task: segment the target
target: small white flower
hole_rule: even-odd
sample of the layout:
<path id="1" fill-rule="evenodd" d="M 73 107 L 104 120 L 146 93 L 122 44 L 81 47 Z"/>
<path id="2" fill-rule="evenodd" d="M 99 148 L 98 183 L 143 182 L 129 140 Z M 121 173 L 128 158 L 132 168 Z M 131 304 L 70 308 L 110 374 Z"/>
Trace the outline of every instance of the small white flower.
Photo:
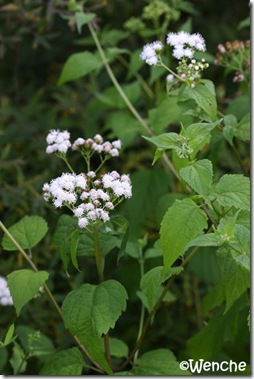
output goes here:
<path id="1" fill-rule="evenodd" d="M 112 142 L 112 146 L 117 149 L 121 149 L 122 144 L 120 140 L 116 140 Z"/>
<path id="2" fill-rule="evenodd" d="M 172 82 L 174 79 L 174 75 L 172 74 L 168 74 L 166 78 L 167 83 L 168 82 Z"/>
<path id="3" fill-rule="evenodd" d="M 94 137 L 94 141 L 99 144 L 102 144 L 103 143 L 103 139 L 101 135 L 100 134 L 96 134 Z"/>
<path id="4" fill-rule="evenodd" d="M 81 146 L 85 144 L 85 140 L 83 138 L 79 138 L 75 140 L 72 146 L 73 151 L 74 150 L 77 150 L 79 146 Z"/>
<path id="5" fill-rule="evenodd" d="M 80 206 L 76 208 L 73 210 L 74 215 L 77 217 L 81 217 L 82 216 L 84 212 L 84 208 Z"/>
<path id="6" fill-rule="evenodd" d="M 112 202 L 106 202 L 105 207 L 106 208 L 110 210 L 113 210 L 114 208 L 114 206 Z"/>
<path id="7" fill-rule="evenodd" d="M 97 218 L 97 213 L 94 211 L 89 211 L 87 214 L 87 218 L 93 221 L 95 221 Z"/>
<path id="8" fill-rule="evenodd" d="M 109 153 L 112 148 L 112 144 L 108 141 L 104 142 L 102 146 L 103 146 L 103 149 L 105 153 Z"/>
<path id="9" fill-rule="evenodd" d="M 78 224 L 80 228 L 85 228 L 89 223 L 88 219 L 86 217 L 82 217 L 84 218 L 80 218 L 78 221 Z"/>
<path id="10" fill-rule="evenodd" d="M 98 144 L 94 142 L 92 145 L 92 149 L 100 153 L 103 152 L 104 149 L 103 146 L 104 145 Z"/>
<path id="11" fill-rule="evenodd" d="M 94 178 L 96 175 L 97 174 L 93 171 L 89 171 L 86 175 L 91 178 Z"/>
<path id="12" fill-rule="evenodd" d="M 51 130 L 47 137 L 46 138 L 48 145 L 46 149 L 46 153 L 49 154 L 59 151 L 60 152 L 66 154 L 66 153 L 68 149 L 71 145 L 70 140 L 70 134 L 67 130 L 62 132 L 59 130 Z"/>
<path id="13" fill-rule="evenodd" d="M 147 44 L 144 46 L 142 51 L 140 55 L 140 59 L 144 61 L 148 64 L 150 65 L 154 65 L 158 63 L 158 53 L 162 50 L 163 46 L 163 45 L 160 41 L 156 41 L 150 44 Z"/>
<path id="14" fill-rule="evenodd" d="M 110 150 L 109 153 L 112 157 L 116 157 L 119 156 L 119 152 L 118 149 L 114 148 Z"/>

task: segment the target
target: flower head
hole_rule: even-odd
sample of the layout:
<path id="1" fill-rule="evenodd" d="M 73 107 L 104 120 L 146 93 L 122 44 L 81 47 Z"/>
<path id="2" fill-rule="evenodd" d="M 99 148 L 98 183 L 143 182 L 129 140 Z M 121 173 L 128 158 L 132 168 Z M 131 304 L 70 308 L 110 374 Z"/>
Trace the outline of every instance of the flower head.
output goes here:
<path id="1" fill-rule="evenodd" d="M 204 51 L 206 50 L 205 41 L 203 37 L 198 33 L 190 34 L 186 32 L 182 31 L 178 32 L 180 33 L 169 33 L 167 36 L 167 44 L 168 44 L 174 47 L 173 52 L 173 56 L 178 60 L 184 57 L 190 58 L 191 59 L 192 58 L 195 51 Z"/>
<path id="2" fill-rule="evenodd" d="M 60 152 L 66 154 L 66 153 L 68 149 L 71 145 L 70 140 L 70 134 L 67 130 L 62 132 L 59 130 L 50 130 L 50 132 L 47 136 L 46 140 L 48 145 L 46 149 L 46 154 L 51 154 L 55 152 Z"/>
<path id="3" fill-rule="evenodd" d="M 147 64 L 152 65 L 156 65 L 158 62 L 158 53 L 162 50 L 163 46 L 163 45 L 160 41 L 156 41 L 150 44 L 146 44 L 143 48 L 143 50 L 140 55 L 141 60 L 144 60 Z"/>
<path id="4" fill-rule="evenodd" d="M 0 305 L 4 306 L 13 305 L 13 300 L 10 293 L 7 283 L 6 279 L 4 277 L 0 276 Z"/>

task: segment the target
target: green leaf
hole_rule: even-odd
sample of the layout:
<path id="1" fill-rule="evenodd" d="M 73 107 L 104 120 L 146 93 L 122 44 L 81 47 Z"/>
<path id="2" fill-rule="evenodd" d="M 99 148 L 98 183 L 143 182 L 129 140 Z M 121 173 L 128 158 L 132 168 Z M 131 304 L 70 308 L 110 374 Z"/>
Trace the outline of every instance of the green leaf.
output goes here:
<path id="1" fill-rule="evenodd" d="M 205 159 L 199 160 L 187 167 L 181 169 L 179 173 L 181 177 L 185 180 L 194 191 L 204 196 L 208 195 L 210 191 L 212 183 L 213 175 L 213 170 L 212 161 Z"/>
<path id="2" fill-rule="evenodd" d="M 107 116 L 105 127 L 105 130 L 109 130 L 113 132 L 110 135 L 110 137 L 115 138 L 119 138 L 122 142 L 124 147 L 129 146 L 137 137 L 141 131 L 141 127 L 138 121 L 127 111 L 123 110 L 123 111 L 114 112 Z"/>
<path id="3" fill-rule="evenodd" d="M 177 275 L 183 271 L 183 267 L 176 267 L 169 269 L 165 276 L 163 273 L 164 271 L 164 266 L 159 266 L 152 269 L 145 274 L 142 278 L 140 283 L 140 287 L 144 295 L 146 296 L 148 305 L 150 310 L 152 309 L 159 297 L 162 291 L 162 283 L 166 280 L 170 278 L 172 276 Z"/>
<path id="4" fill-rule="evenodd" d="M 164 217 L 161 224 L 160 234 L 161 238 L 161 247 L 163 251 L 164 267 L 165 272 L 169 269 L 176 259 L 184 253 L 186 244 L 198 236 L 203 234 L 203 230 L 207 227 L 207 218 L 204 212 L 190 199 L 183 199 L 185 200 L 175 202 L 172 207 L 169 208 Z"/>
<path id="5" fill-rule="evenodd" d="M 206 234 L 199 236 L 191 241 L 186 245 L 184 250 L 187 251 L 190 247 L 199 246 L 221 246 L 224 242 L 217 234 L 211 233 L 207 233 L 209 234 Z"/>
<path id="6" fill-rule="evenodd" d="M 205 316 L 209 315 L 209 311 L 222 304 L 222 303 L 225 299 L 225 297 L 223 285 L 221 280 L 219 280 L 209 293 L 208 292 L 202 300 L 202 306 L 204 313 Z"/>
<path id="7" fill-rule="evenodd" d="M 81 34 L 82 30 L 82 26 L 86 24 L 95 18 L 96 14 L 92 13 L 76 12 L 75 15 L 75 19 L 77 27 L 78 33 Z"/>
<path id="8" fill-rule="evenodd" d="M 236 126 L 234 129 L 234 136 L 238 139 L 242 141 L 249 141 L 250 139 L 250 113 L 247 113 Z"/>
<path id="9" fill-rule="evenodd" d="M 31 300 L 39 291 L 40 287 L 42 287 L 48 278 L 49 274 L 45 271 L 41 271 L 35 272 L 31 270 L 27 269 L 23 269 L 14 271 L 10 274 L 7 277 L 8 286 L 13 300 L 17 315 L 19 315 L 21 310 L 25 304 Z"/>
<path id="10" fill-rule="evenodd" d="M 114 280 L 109 280 L 97 285 L 84 284 L 78 289 L 70 292 L 66 297 L 63 303 L 62 310 L 65 327 L 70 330 L 71 333 L 79 338 L 81 342 L 86 346 L 87 350 L 93 359 L 103 367 L 108 373 L 112 373 L 103 352 L 100 340 L 101 335 L 107 333 L 109 329 L 114 327 L 117 320 L 126 308 L 126 304 L 127 294 L 123 286 L 118 282 Z"/>
<path id="11" fill-rule="evenodd" d="M 5 346 L 9 344 L 12 340 L 13 334 L 15 329 L 15 325 L 13 322 L 8 329 L 8 331 L 7 332 L 3 343 Z"/>
<path id="12" fill-rule="evenodd" d="M 76 53 L 70 56 L 64 65 L 60 77 L 58 81 L 58 86 L 66 82 L 80 78 L 97 69 L 101 66 L 101 61 L 99 57 L 89 52 L 82 52 L 80 53 Z"/>
<path id="13" fill-rule="evenodd" d="M 249 178 L 239 174 L 227 174 L 222 176 L 218 183 L 216 184 L 214 192 L 212 193 L 212 197 L 216 199 L 222 206 L 232 206 L 238 209 L 242 209 L 249 210 L 250 206 L 250 183 Z"/>
<path id="14" fill-rule="evenodd" d="M 159 105 L 155 108 L 150 110 L 148 113 L 148 121 L 151 129 L 155 134 L 159 134 L 160 133 L 169 125 L 174 122 L 178 121 L 179 116 L 181 113 L 181 108 L 178 106 L 177 101 L 177 96 L 172 96 L 168 97 L 168 95 L 166 98 L 161 101 Z"/>
<path id="15" fill-rule="evenodd" d="M 30 249 L 39 243 L 44 236 L 47 232 L 48 228 L 46 221 L 42 217 L 38 216 L 26 216 L 8 229 L 11 234 L 18 243 L 23 249 Z M 2 242 L 3 249 L 10 251 L 16 251 L 17 248 L 7 235 L 4 235 Z"/>
<path id="16" fill-rule="evenodd" d="M 10 357 L 10 362 L 12 369 L 13 367 L 14 375 L 17 375 L 23 373 L 26 369 L 27 365 L 26 358 L 24 352 L 21 347 L 17 344 L 16 343 L 13 347 L 12 351 L 13 353 L 11 359 Z"/>
<path id="17" fill-rule="evenodd" d="M 234 128 L 236 127 L 237 123 L 237 119 L 234 115 L 230 114 L 225 116 L 224 117 L 224 122 L 225 126 L 223 128 L 223 134 L 226 140 L 232 145 L 232 143 L 234 135 Z"/>
<path id="18" fill-rule="evenodd" d="M 164 375 L 169 376 L 175 376 L 190 375 L 190 372 L 181 370 L 179 366 L 179 362 L 177 362 L 175 356 L 170 350 L 166 349 L 156 349 L 158 350 L 153 350 L 146 353 L 141 356 L 137 361 L 134 367 L 127 375 L 144 376 L 160 376 Z"/>
<path id="19" fill-rule="evenodd" d="M 227 113 L 235 115 L 238 120 L 242 119 L 246 114 L 250 112 L 250 99 L 249 95 L 242 95 L 237 97 L 231 101 L 227 109 Z"/>
<path id="20" fill-rule="evenodd" d="M 76 257 L 77 253 L 77 249 L 79 241 L 80 235 L 80 234 L 78 230 L 75 230 L 72 235 L 71 237 L 70 246 L 70 254 L 72 263 L 75 268 L 79 271 L 80 271 L 78 266 L 78 262 Z"/>
<path id="21" fill-rule="evenodd" d="M 187 197 L 185 196 L 187 195 L 180 193 L 168 193 L 164 195 L 163 195 L 158 202 L 156 210 L 156 221 L 158 226 L 159 226 L 163 218 L 163 217 L 170 206 L 172 206 L 174 202 L 176 199 L 181 200 Z"/>
<path id="22" fill-rule="evenodd" d="M 77 376 L 82 374 L 84 362 L 81 351 L 77 348 L 71 348 L 69 349 L 60 351 L 51 355 L 42 368 L 39 374 L 45 376 Z"/>
<path id="23" fill-rule="evenodd" d="M 211 121 L 216 121 L 217 117 L 217 106 L 215 90 L 213 82 L 210 82 L 212 81 L 204 79 L 202 83 L 193 88 L 186 87 L 185 92 L 185 93 L 188 97 L 189 98 L 193 99 L 197 104 L 209 117 Z"/>
<path id="24" fill-rule="evenodd" d="M 151 142 L 157 146 L 157 148 L 161 149 L 162 150 L 174 149 L 178 149 L 180 148 L 179 141 L 179 135 L 176 133 L 170 132 L 172 133 L 164 133 L 158 136 L 153 137 L 149 137 L 143 136 L 142 137 L 150 142 Z"/>
<path id="25" fill-rule="evenodd" d="M 128 346 L 121 340 L 116 338 L 109 337 L 110 355 L 117 358 L 127 358 L 129 349 L 128 350 Z M 103 345 L 104 347 L 104 344 Z"/>
<path id="26" fill-rule="evenodd" d="M 221 119 L 215 122 L 211 123 L 197 123 L 189 125 L 186 129 L 182 129 L 181 134 L 186 137 L 189 141 L 188 144 L 191 149 L 193 149 L 192 157 L 194 158 L 198 151 L 200 151 L 205 145 L 209 143 L 211 136 L 211 132 L 216 126 L 220 124 L 221 120 Z"/>
<path id="27" fill-rule="evenodd" d="M 50 339 L 40 332 L 32 328 L 25 325 L 18 325 L 16 329 L 17 334 L 22 346 L 24 350 L 29 356 L 29 357 L 36 356 L 42 356 L 51 354 L 55 352 L 55 349 Z"/>
<path id="28" fill-rule="evenodd" d="M 230 248 L 221 247 L 217 252 L 218 261 L 221 272 L 222 282 L 224 287 L 224 291 L 226 299 L 226 307 L 224 313 L 228 311 L 236 300 L 250 287 L 250 274 L 248 270 L 247 270 L 236 262 L 232 255 Z"/>

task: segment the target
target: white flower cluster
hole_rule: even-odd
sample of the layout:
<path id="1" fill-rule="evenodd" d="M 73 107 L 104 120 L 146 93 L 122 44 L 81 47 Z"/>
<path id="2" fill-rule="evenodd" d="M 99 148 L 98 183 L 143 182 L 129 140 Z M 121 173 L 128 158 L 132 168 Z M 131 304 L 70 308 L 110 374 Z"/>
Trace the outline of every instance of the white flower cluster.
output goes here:
<path id="1" fill-rule="evenodd" d="M 141 60 L 144 60 L 147 64 L 152 65 L 156 65 L 158 62 L 158 52 L 162 51 L 163 45 L 160 41 L 156 41 L 150 44 L 146 44 L 143 48 L 143 50 L 140 55 Z"/>
<path id="2" fill-rule="evenodd" d="M 193 58 L 193 55 L 195 51 L 205 51 L 206 49 L 205 41 L 203 37 L 198 33 L 192 34 L 182 31 L 178 32 L 180 33 L 169 33 L 167 36 L 167 44 L 168 44 L 174 47 L 173 54 L 174 57 L 179 60 L 180 59 L 184 57 L 191 58 L 189 59 Z"/>
<path id="3" fill-rule="evenodd" d="M 46 149 L 46 154 L 51 154 L 55 152 L 60 152 L 66 154 L 67 151 L 70 146 L 71 148 L 70 136 L 70 132 L 66 131 L 61 132 L 60 130 L 51 130 L 46 139 L 48 145 Z"/>
<path id="4" fill-rule="evenodd" d="M 96 134 L 93 139 L 91 138 L 86 139 L 80 138 L 76 139 L 73 144 L 72 147 L 73 150 L 83 149 L 84 148 L 95 152 L 102 153 L 107 154 L 105 155 L 110 155 L 113 157 L 119 156 L 119 149 L 121 149 L 121 142 L 120 140 L 116 140 L 111 142 L 107 141 L 104 141 L 102 136 L 100 134 Z"/>
<path id="5" fill-rule="evenodd" d="M 78 175 L 75 174 L 63 173 L 62 176 L 53 180 L 49 183 L 44 184 L 43 188 L 44 194 L 44 199 L 47 201 L 51 200 L 55 207 L 61 207 L 64 205 L 72 209 L 75 216 L 79 219 L 78 223 L 80 228 L 84 228 L 90 224 L 99 220 L 103 222 L 109 221 L 109 211 L 114 209 L 116 205 L 120 203 L 125 198 L 130 198 L 132 194 L 132 188 L 130 179 L 128 175 L 121 175 L 115 171 L 103 175 L 99 178 L 96 178 L 96 173 L 90 170 L 86 175 L 82 174 Z"/>
<path id="6" fill-rule="evenodd" d="M 0 276 L 0 305 L 4 306 L 13 305 L 13 301 L 10 293 L 9 288 L 8 288 L 6 279 L 4 277 Z"/>

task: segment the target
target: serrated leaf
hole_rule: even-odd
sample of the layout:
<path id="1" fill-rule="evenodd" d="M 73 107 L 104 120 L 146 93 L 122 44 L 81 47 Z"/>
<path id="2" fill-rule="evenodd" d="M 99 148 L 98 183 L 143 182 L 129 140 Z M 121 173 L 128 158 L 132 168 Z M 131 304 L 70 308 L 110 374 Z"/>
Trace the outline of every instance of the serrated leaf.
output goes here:
<path id="1" fill-rule="evenodd" d="M 75 19 L 77 27 L 78 33 L 81 34 L 82 28 L 82 26 L 86 24 L 95 18 L 96 14 L 92 13 L 76 12 L 75 15 Z"/>
<path id="2" fill-rule="evenodd" d="M 47 232 L 48 228 L 46 221 L 42 217 L 38 216 L 26 216 L 8 229 L 11 234 L 18 243 L 23 249 L 30 249 L 39 243 L 44 236 Z M 4 235 L 2 242 L 3 249 L 10 251 L 16 251 L 17 248 L 7 235 Z"/>
<path id="3" fill-rule="evenodd" d="M 184 251 L 187 251 L 190 247 L 199 246 L 221 246 L 224 242 L 219 236 L 213 233 L 209 233 L 207 234 L 206 234 L 199 236 L 191 241 L 185 246 Z"/>
<path id="4" fill-rule="evenodd" d="M 236 262 L 231 253 L 230 248 L 226 248 L 222 247 L 217 252 L 218 261 L 221 272 L 222 283 L 223 283 L 226 300 L 226 306 L 224 314 L 230 309 L 233 304 L 250 286 L 250 274 L 248 270 L 247 270 Z"/>
<path id="5" fill-rule="evenodd" d="M 114 280 L 107 280 L 97 286 L 96 285 L 84 284 L 78 289 L 70 292 L 66 297 L 63 303 L 62 310 L 64 322 L 66 327 L 73 335 L 77 336 L 87 349 L 92 358 L 104 368 L 108 373 L 112 373 L 103 352 L 100 340 L 101 335 L 107 333 L 109 329 L 114 327 L 115 323 L 122 313 L 126 308 L 126 304 L 127 294 L 123 286 L 118 282 Z"/>
<path id="6" fill-rule="evenodd" d="M 19 314 L 24 305 L 32 299 L 38 292 L 41 286 L 43 286 L 49 275 L 46 271 L 41 271 L 35 272 L 31 270 L 27 269 L 18 270 L 14 271 L 10 274 L 7 277 L 8 286 L 13 300 L 17 315 Z"/>
<path id="7" fill-rule="evenodd" d="M 158 350 L 153 350 L 146 353 L 141 356 L 137 361 L 134 367 L 130 372 L 125 374 L 139 376 L 160 376 L 164 375 L 169 376 L 175 376 L 190 375 L 190 372 L 186 370 L 186 371 L 181 370 L 179 366 L 179 362 L 177 362 L 175 356 L 170 350 L 166 349 L 156 349 Z"/>
<path id="8" fill-rule="evenodd" d="M 177 267 L 171 268 L 164 276 L 164 267 L 162 266 L 158 266 L 148 271 L 142 278 L 140 283 L 140 287 L 143 293 L 147 299 L 147 302 L 150 310 L 152 309 L 161 293 L 163 288 L 162 287 L 162 283 L 169 278 L 174 275 L 177 275 L 184 270 L 183 269 L 182 267 Z"/>
<path id="9" fill-rule="evenodd" d="M 80 78 L 97 69 L 101 66 L 101 62 L 100 58 L 96 55 L 89 52 L 82 52 L 80 53 L 76 53 L 70 56 L 64 65 L 60 77 L 58 81 L 58 85 L 61 85 L 66 82 L 74 80 Z"/>
<path id="10" fill-rule="evenodd" d="M 238 139 L 242 141 L 249 141 L 250 139 L 250 113 L 247 113 L 236 126 L 234 129 L 234 136 Z"/>
<path id="11" fill-rule="evenodd" d="M 243 176 L 239 174 L 227 174 L 222 176 L 218 183 L 217 183 L 215 187 L 215 191 L 212 193 L 212 197 L 216 199 L 222 206 L 232 206 L 238 209 L 242 209 L 249 210 L 250 208 L 250 183 L 249 178 Z"/>
<path id="12" fill-rule="evenodd" d="M 185 180 L 194 191 L 204 196 L 208 195 L 210 191 L 212 183 L 213 175 L 213 170 L 212 161 L 205 159 L 199 160 L 189 166 L 181 169 L 179 173 L 181 177 Z"/>
<path id="13" fill-rule="evenodd" d="M 179 256 L 183 255 L 186 245 L 192 240 L 203 233 L 203 231 L 207 226 L 207 217 L 203 211 L 190 199 L 183 199 L 185 200 L 175 202 L 172 207 L 169 208 L 162 221 L 160 231 L 160 244 L 163 251 L 164 265 L 164 271 L 167 271 Z"/>
<path id="14" fill-rule="evenodd" d="M 215 121 L 217 118 L 217 106 L 215 90 L 213 82 L 210 82 L 212 81 L 204 79 L 200 84 L 193 88 L 186 87 L 185 92 L 189 98 L 193 99 L 202 110 L 208 115 L 211 120 L 211 121 Z"/>
<path id="15" fill-rule="evenodd" d="M 40 371 L 39 375 L 48 376 L 77 376 L 82 374 L 82 370 L 83 368 L 84 362 L 81 351 L 77 348 L 71 348 L 69 349 L 60 351 L 51 355 L 51 356 L 46 362 Z"/>

